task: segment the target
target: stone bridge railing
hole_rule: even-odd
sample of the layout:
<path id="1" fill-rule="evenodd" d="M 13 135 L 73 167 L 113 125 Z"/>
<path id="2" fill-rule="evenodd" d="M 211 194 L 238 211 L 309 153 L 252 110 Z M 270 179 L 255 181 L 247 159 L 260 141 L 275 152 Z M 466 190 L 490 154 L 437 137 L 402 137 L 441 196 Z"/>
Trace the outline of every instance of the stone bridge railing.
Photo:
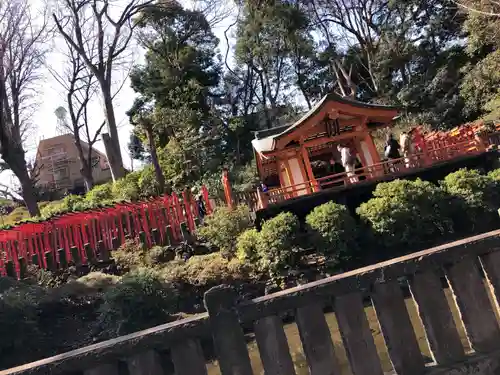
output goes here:
<path id="1" fill-rule="evenodd" d="M 252 371 L 243 327 L 253 329 L 266 375 L 294 375 L 295 371 L 280 316 L 286 312 L 293 311 L 311 375 L 327 375 L 340 374 L 339 364 L 324 313 L 323 307 L 328 304 L 333 306 L 352 373 L 356 375 L 383 375 L 383 370 L 365 312 L 367 298 L 374 307 L 393 367 L 398 374 L 500 374 L 500 330 L 496 315 L 497 305 L 491 302 L 500 296 L 500 234 L 499 230 L 339 275 L 250 301 L 238 302 L 235 293 L 230 287 L 222 286 L 210 290 L 204 298 L 208 313 L 192 318 L 156 327 L 5 371 L 0 371 L 0 375 L 29 374 L 144 375 L 176 374 L 181 375 L 201 375 L 207 373 L 206 362 L 199 340 L 212 338 L 221 373 L 225 375 L 251 375 Z M 423 324 L 434 363 L 426 363 L 420 349 L 405 303 L 404 287 L 409 289 L 418 309 L 418 314 Z M 444 275 L 456 302 L 472 351 L 466 353 L 445 295 Z M 491 288 L 493 299 L 487 292 Z"/>

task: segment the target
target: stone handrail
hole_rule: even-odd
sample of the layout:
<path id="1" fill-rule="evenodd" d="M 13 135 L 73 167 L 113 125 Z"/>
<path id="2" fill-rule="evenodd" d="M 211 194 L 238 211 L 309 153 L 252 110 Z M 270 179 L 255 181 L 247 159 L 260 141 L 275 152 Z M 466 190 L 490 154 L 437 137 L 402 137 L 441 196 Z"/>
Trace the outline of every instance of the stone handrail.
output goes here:
<path id="1" fill-rule="evenodd" d="M 332 375 L 341 373 L 323 310 L 324 306 L 332 304 L 353 375 L 384 375 L 365 312 L 364 297 L 369 296 L 375 309 L 393 367 L 398 374 L 500 374 L 500 329 L 495 315 L 496 303 L 491 304 L 484 279 L 497 299 L 500 295 L 500 230 L 497 230 L 349 272 L 249 301 L 238 301 L 236 292 L 229 286 L 221 286 L 211 289 L 205 296 L 206 314 L 121 337 L 5 371 L 0 371 L 0 375 L 26 374 L 71 374 L 77 372 L 87 375 L 119 375 L 123 364 L 127 366 L 129 375 L 150 374 L 165 374 L 163 352 L 169 350 L 175 373 L 179 375 L 207 375 L 205 361 L 199 341 L 211 336 L 222 375 L 248 375 L 253 374 L 242 326 L 253 327 L 265 374 L 294 375 L 295 371 L 280 316 L 284 312 L 294 311 L 304 351 L 311 375 Z M 433 365 L 425 364 L 406 306 L 401 284 L 408 286 L 422 322 L 434 361 Z M 441 281 L 443 274 L 447 279 L 457 305 L 473 353 L 465 353 Z"/>

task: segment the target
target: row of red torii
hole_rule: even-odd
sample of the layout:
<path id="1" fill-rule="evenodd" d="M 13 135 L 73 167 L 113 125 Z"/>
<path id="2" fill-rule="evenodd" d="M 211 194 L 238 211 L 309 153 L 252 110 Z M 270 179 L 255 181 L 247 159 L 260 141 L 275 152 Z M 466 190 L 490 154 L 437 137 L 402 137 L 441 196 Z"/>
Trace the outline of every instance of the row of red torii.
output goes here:
<path id="1" fill-rule="evenodd" d="M 68 213 L 37 223 L 24 223 L 9 229 L 0 231 L 0 276 L 22 277 L 30 263 L 45 269 L 54 269 L 63 268 L 69 264 L 88 264 L 93 260 L 107 260 L 109 250 L 117 248 L 128 239 L 138 238 L 148 247 L 158 244 L 167 245 L 182 242 L 188 234 L 193 232 L 199 224 L 199 209 L 192 194 L 185 190 L 180 197 L 175 193 L 139 202 L 125 202 L 109 207 L 81 212 Z M 203 185 L 201 192 L 207 213 L 211 213 L 213 209 L 207 188 Z"/>

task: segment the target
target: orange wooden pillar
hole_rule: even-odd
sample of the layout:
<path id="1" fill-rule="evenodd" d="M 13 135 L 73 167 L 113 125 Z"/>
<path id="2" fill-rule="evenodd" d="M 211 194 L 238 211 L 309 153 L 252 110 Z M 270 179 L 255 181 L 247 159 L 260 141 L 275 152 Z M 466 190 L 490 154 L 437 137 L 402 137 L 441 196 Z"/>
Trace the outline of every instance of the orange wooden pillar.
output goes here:
<path id="1" fill-rule="evenodd" d="M 372 165 L 379 165 L 381 162 L 380 157 L 370 133 L 367 131 L 363 132 L 359 141 L 360 149 L 362 152 L 366 163 L 365 167 L 369 167 Z M 374 178 L 384 174 L 383 168 L 378 167 L 375 167 L 371 169 L 370 177 Z M 368 155 L 365 155 L 365 148 L 364 146 L 365 144 L 368 151 Z"/>
<path id="2" fill-rule="evenodd" d="M 315 192 L 320 190 L 318 186 L 312 169 L 308 151 L 306 146 L 302 146 L 301 148 L 301 152 L 303 161 L 305 167 L 307 178 L 310 181 L 311 185 L 312 192 Z"/>
<path id="3" fill-rule="evenodd" d="M 231 185 L 229 180 L 228 171 L 225 167 L 222 172 L 222 182 L 224 190 L 225 197 L 227 205 L 230 209 L 234 209 L 234 204 Z"/>

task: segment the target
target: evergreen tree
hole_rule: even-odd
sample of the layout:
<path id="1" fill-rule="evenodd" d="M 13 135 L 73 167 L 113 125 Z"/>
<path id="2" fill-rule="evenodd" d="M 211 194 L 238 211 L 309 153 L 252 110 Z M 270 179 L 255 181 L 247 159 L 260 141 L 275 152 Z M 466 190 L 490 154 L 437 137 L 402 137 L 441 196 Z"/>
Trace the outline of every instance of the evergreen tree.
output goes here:
<path id="1" fill-rule="evenodd" d="M 218 40 L 213 34 L 209 24 L 203 14 L 197 11 L 185 9 L 177 2 L 169 2 L 144 11 L 139 22 L 141 30 L 141 41 L 147 50 L 145 66 L 136 67 L 131 75 L 132 88 L 140 95 L 139 100 L 145 103 L 152 103 L 152 115 L 154 123 L 152 130 L 154 139 L 159 149 L 159 161 L 162 165 L 166 178 L 175 182 L 184 182 L 196 180 L 206 173 L 215 169 L 221 164 L 221 121 L 216 114 L 214 104 L 220 79 L 221 67 L 216 55 Z M 143 126 L 138 131 L 144 139 L 148 138 Z"/>

